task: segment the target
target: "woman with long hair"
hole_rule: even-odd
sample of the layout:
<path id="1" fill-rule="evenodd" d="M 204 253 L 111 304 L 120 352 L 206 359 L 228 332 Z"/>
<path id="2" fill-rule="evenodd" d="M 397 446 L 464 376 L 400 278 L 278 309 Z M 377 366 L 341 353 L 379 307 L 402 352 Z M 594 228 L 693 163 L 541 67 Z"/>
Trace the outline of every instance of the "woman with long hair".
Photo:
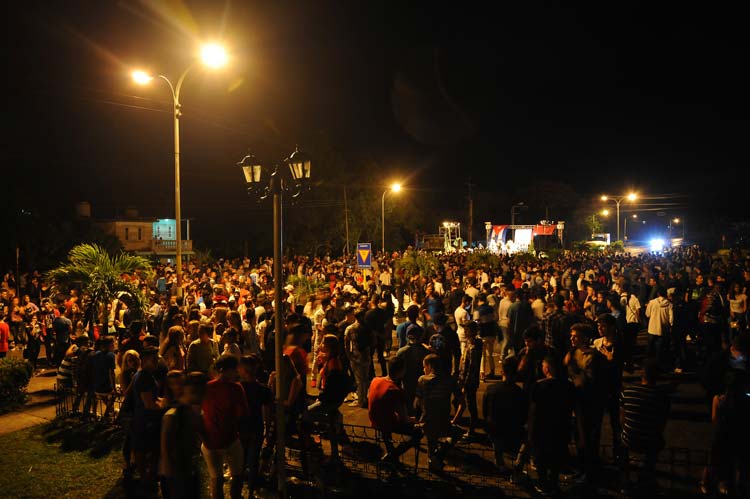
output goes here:
<path id="1" fill-rule="evenodd" d="M 128 428 L 133 415 L 134 406 L 131 383 L 134 376 L 140 367 L 140 354 L 135 350 L 127 350 L 122 357 L 122 361 L 120 377 L 121 398 L 122 402 L 118 416 L 118 420 L 123 427 Z M 131 439 L 130 432 L 126 432 L 122 451 L 124 463 L 123 468 L 123 475 L 130 476 L 134 471 Z"/>
<path id="2" fill-rule="evenodd" d="M 186 350 L 184 344 L 184 332 L 181 326 L 171 326 L 167 333 L 167 340 L 161 345 L 160 354 L 165 360 L 168 370 L 185 370 L 185 364 Z"/>

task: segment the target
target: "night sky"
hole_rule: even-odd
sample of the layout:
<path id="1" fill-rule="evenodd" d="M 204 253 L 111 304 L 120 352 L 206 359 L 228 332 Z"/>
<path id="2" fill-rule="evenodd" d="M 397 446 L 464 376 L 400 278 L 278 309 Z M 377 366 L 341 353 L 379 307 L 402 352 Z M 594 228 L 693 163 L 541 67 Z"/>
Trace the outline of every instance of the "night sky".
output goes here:
<path id="1" fill-rule="evenodd" d="M 607 192 L 684 193 L 673 213 L 705 225 L 717 219 L 723 223 L 746 219 L 745 183 L 738 182 L 747 163 L 748 108 L 747 75 L 748 36 L 741 11 L 714 4 L 695 5 L 661 2 L 597 2 L 572 8 L 549 2 L 457 2 L 188 2 L 30 1 L 6 6 L 6 139 L 2 154 L 4 186 L 10 213 L 22 208 L 72 213 L 75 201 L 91 201 L 95 217 L 110 217 L 133 205 L 145 216 L 167 217 L 173 214 L 172 126 L 168 90 L 162 82 L 139 88 L 128 78 L 132 68 L 141 67 L 176 78 L 204 40 L 224 40 L 232 53 L 231 65 L 217 72 L 197 71 L 186 80 L 182 98 L 183 215 L 195 218 L 194 238 L 209 246 L 212 239 L 232 240 L 238 223 L 270 224 L 270 211 L 248 200 L 236 163 L 249 149 L 282 159 L 296 145 L 331 146 L 355 164 L 363 158 L 382 167 L 382 185 L 395 178 L 406 179 L 413 192 L 426 197 L 435 224 L 446 217 L 464 221 L 468 181 L 474 184 L 476 227 L 486 220 L 508 223 L 508 207 L 541 181 L 565 182 L 585 201 Z M 529 223 L 545 214 L 542 206 L 523 214 Z M 564 210 L 550 218 L 572 216 Z M 319 181 L 337 182 L 333 175 Z"/>

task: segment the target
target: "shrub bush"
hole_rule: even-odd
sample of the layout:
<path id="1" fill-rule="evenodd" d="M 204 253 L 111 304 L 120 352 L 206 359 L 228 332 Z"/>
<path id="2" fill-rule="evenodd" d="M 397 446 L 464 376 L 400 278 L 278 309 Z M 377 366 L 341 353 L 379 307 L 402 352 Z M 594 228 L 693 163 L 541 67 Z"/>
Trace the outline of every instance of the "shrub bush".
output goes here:
<path id="1" fill-rule="evenodd" d="M 496 271 L 500 268 L 501 262 L 499 257 L 488 250 L 475 250 L 467 255 L 466 260 L 466 264 L 467 268 L 472 269 L 485 268 L 492 271 Z"/>
<path id="2" fill-rule="evenodd" d="M 27 400 L 27 388 L 33 373 L 33 366 L 28 362 L 24 360 L 6 357 L 0 360 L 0 413 L 8 412 L 22 405 Z"/>
<path id="3" fill-rule="evenodd" d="M 314 296 L 319 292 L 328 290 L 329 286 L 326 281 L 315 278 L 302 277 L 295 275 L 291 275 L 287 280 L 287 284 L 293 285 L 298 302 L 304 304 L 310 297 Z"/>
<path id="4" fill-rule="evenodd" d="M 404 274 L 404 277 L 408 280 L 415 276 L 422 276 L 426 277 L 431 275 L 436 272 L 440 264 L 438 260 L 434 255 L 426 253 L 414 251 L 407 251 L 401 258 L 396 261 L 396 269 Z"/>

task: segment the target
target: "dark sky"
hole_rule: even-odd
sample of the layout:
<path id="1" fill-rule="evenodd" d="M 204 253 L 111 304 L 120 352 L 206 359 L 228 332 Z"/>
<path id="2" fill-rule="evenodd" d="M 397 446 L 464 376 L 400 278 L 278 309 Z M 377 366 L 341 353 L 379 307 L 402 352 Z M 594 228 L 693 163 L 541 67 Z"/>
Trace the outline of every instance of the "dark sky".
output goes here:
<path id="1" fill-rule="evenodd" d="M 232 52 L 231 66 L 215 73 L 197 71 L 189 76 L 182 95 L 183 214 L 203 221 L 204 233 L 223 237 L 224 224 L 205 223 L 219 219 L 234 224 L 250 208 L 236 164 L 250 147 L 281 158 L 295 147 L 324 139 L 352 161 L 367 158 L 383 166 L 383 176 L 408 178 L 413 188 L 440 194 L 436 212 L 460 217 L 470 176 L 478 194 L 477 219 L 507 220 L 493 209 L 518 200 L 516 193 L 544 179 L 567 182 L 584 198 L 602 192 L 683 193 L 690 196 L 685 214 L 731 219 L 743 211 L 741 172 L 747 163 L 748 108 L 747 31 L 740 11 L 709 3 L 694 9 L 670 2 L 597 2 L 572 8 L 553 2 L 291 2 L 122 2 L 69 0 L 64 2 L 21 2 L 6 7 L 6 105 L 10 112 L 2 168 L 26 190 L 30 181 L 45 200 L 55 199 L 65 211 L 77 200 L 92 201 L 95 216 L 107 216 L 132 204 L 149 216 L 172 216 L 172 133 L 167 86 L 135 87 L 128 78 L 133 67 L 144 67 L 176 78 L 194 55 L 200 40 L 225 40 Z M 10 198 L 22 206 L 29 198 L 18 193 Z"/>

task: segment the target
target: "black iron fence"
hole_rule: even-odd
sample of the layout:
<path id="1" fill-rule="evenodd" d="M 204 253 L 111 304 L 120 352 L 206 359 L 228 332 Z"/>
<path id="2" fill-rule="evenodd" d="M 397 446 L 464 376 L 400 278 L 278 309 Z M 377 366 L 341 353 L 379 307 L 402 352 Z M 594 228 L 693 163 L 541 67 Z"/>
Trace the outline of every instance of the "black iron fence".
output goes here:
<path id="1" fill-rule="evenodd" d="M 495 456 L 491 445 L 484 441 L 465 442 L 458 439 L 446 441 L 445 466 L 441 474 L 431 473 L 425 442 L 400 456 L 398 460 L 398 470 L 394 470 L 392 465 L 382 462 L 385 446 L 380 432 L 368 426 L 345 424 L 338 426 L 340 444 L 339 460 L 349 473 L 387 483 L 397 477 L 403 477 L 432 481 L 448 481 L 466 486 L 501 489 L 507 497 L 528 497 L 527 487 L 522 478 L 499 474 L 494 464 Z M 703 468 L 708 458 L 708 452 L 701 450 L 669 447 L 662 451 L 657 462 L 657 479 L 662 488 L 687 494 L 695 490 Z M 121 424 L 117 418 L 122 402 L 122 394 L 81 393 L 74 388 L 56 387 L 56 416 L 61 417 L 79 417 L 115 425 Z M 332 455 L 327 433 L 333 430 L 326 425 L 320 425 L 315 428 L 316 437 L 323 437 L 312 458 L 319 465 L 323 457 Z M 302 457 L 301 446 L 290 443 L 286 450 L 288 465 L 293 470 L 302 471 Z M 603 445 L 601 455 L 604 463 L 615 463 L 612 445 Z M 642 455 L 630 454 L 634 474 L 643 464 Z M 522 476 L 528 478 L 534 476 L 533 460 L 525 465 Z M 563 475 L 563 487 L 572 487 L 573 475 Z M 393 433 L 394 446 L 398 446 L 405 437 Z M 571 444 L 571 457 L 576 455 L 575 446 Z"/>

